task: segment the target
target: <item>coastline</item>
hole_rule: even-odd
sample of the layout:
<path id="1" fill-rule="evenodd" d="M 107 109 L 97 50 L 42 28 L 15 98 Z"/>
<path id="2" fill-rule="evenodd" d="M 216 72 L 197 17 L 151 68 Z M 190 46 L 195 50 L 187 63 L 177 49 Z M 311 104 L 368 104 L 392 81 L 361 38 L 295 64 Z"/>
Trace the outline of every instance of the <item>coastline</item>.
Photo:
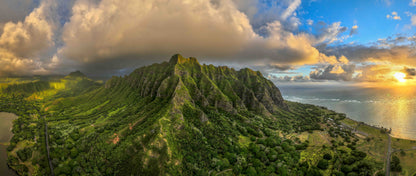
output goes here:
<path id="1" fill-rule="evenodd" d="M 6 156 L 6 161 L 5 159 L 3 164 L 3 162 L 0 162 L 3 166 L 0 167 L 1 174 L 0 172 L 0 174 L 6 176 L 18 176 L 17 172 L 7 164 L 7 156 L 8 154 L 7 149 L 8 145 L 4 145 L 4 143 L 2 144 L 0 144 L 0 154 L 2 157 L 3 153 L 3 151 Z"/>
<path id="2" fill-rule="evenodd" d="M 354 118 L 350 117 L 351 116 L 344 112 L 341 112 L 331 107 L 328 107 L 323 105 L 315 104 L 307 102 L 303 102 L 295 100 L 289 100 L 285 99 L 285 101 L 295 102 L 305 104 L 313 105 L 319 107 L 341 114 L 345 114 L 347 119 L 349 119 L 357 123 L 368 126 L 372 128 L 380 130 L 385 129 L 387 129 L 388 130 L 391 137 L 400 139 L 407 140 L 416 141 L 416 135 L 414 138 L 408 137 L 406 137 L 406 135 L 395 134 L 394 132 L 398 130 L 394 128 L 388 128 L 384 127 L 381 125 L 377 125 L 362 121 L 363 120 L 358 120 Z M 359 118 L 358 116 L 357 118 Z"/>
<path id="3" fill-rule="evenodd" d="M 14 134 L 12 133 L 13 125 L 12 125 L 6 129 L 11 133 L 8 140 L 6 142 L 6 138 L 4 141 L 0 142 L 0 150 L 1 160 L 0 162 L 2 166 L 0 166 L 0 175 L 11 176 L 16 176 L 18 175 L 16 171 L 17 170 L 15 170 L 9 166 L 7 160 L 9 152 L 8 153 L 7 148 L 10 144 L 10 141 L 12 138 Z M 4 114 L 4 117 L 9 118 L 11 117 L 11 113 L 14 117 L 15 116 L 13 120 L 19 118 L 16 114 L 7 112 L 0 112 L 0 114 Z M 1 116 L 0 118 L 2 118 Z"/>
<path id="4" fill-rule="evenodd" d="M 378 88 L 368 88 L 360 86 L 322 85 L 305 85 L 294 83 L 285 85 L 277 84 L 279 87 L 285 100 L 327 107 L 329 109 L 338 112 L 345 113 L 350 118 L 359 122 L 363 122 L 374 127 L 392 129 L 391 135 L 396 138 L 411 140 L 416 140 L 416 127 L 413 125 L 416 124 L 416 112 L 414 108 L 416 104 L 416 95 L 414 90 L 410 91 L 396 89 Z"/>
<path id="5" fill-rule="evenodd" d="M 351 131 L 357 138 L 356 147 L 359 150 L 367 153 L 367 157 L 371 158 L 380 164 L 380 168 L 376 172 L 394 173 L 390 171 L 391 157 L 395 156 L 399 158 L 401 162 L 402 172 L 393 172 L 398 175 L 412 175 L 416 174 L 416 168 L 414 165 L 416 162 L 416 140 L 412 139 L 407 139 L 395 137 L 390 134 L 390 129 L 365 123 L 348 117 L 344 114 L 319 105 L 309 104 L 323 109 L 328 111 L 329 114 L 338 114 L 344 117 L 336 122 L 334 119 L 328 118 L 323 122 L 324 130 L 319 131 L 296 133 L 291 134 L 290 137 L 298 138 L 302 141 L 309 140 L 311 147 L 302 155 L 312 157 L 319 151 L 313 148 L 321 148 L 324 146 L 332 145 L 330 140 L 329 127 L 334 127 L 335 129 Z M 304 105 L 309 103 L 300 103 Z"/>

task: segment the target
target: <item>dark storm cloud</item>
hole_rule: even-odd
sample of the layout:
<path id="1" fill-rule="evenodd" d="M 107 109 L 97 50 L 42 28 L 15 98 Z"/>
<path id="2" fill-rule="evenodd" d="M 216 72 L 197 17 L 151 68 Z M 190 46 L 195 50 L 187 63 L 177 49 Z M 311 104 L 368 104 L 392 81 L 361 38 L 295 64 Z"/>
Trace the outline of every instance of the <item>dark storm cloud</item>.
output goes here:
<path id="1" fill-rule="evenodd" d="M 404 69 L 402 70 L 406 75 L 406 79 L 413 79 L 416 75 L 416 68 L 412 68 L 404 67 Z"/>
<path id="2" fill-rule="evenodd" d="M 13 22 L 21 21 L 35 8 L 39 5 L 39 0 L 4 0 L 0 1 L 0 23 Z"/>

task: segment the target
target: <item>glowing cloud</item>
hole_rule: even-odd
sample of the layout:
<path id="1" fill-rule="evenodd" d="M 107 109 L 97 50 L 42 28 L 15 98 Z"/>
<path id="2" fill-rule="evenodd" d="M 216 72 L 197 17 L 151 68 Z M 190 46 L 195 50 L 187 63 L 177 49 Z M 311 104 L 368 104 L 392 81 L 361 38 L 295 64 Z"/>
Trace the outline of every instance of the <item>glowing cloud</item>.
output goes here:
<path id="1" fill-rule="evenodd" d="M 394 74 L 395 79 L 397 79 L 397 81 L 402 82 L 406 82 L 406 78 L 405 80 L 406 74 L 401 72 L 397 72 L 395 73 Z"/>

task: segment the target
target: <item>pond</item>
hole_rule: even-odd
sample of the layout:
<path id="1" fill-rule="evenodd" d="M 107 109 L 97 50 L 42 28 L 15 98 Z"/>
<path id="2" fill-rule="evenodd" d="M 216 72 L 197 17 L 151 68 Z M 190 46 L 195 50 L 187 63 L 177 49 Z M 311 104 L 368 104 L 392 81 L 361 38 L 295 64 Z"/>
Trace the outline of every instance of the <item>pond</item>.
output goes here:
<path id="1" fill-rule="evenodd" d="M 7 149 L 6 151 L 7 145 L 5 144 L 8 144 L 13 135 L 11 131 L 13 125 L 12 124 L 13 120 L 17 119 L 17 115 L 10 113 L 0 112 L 0 175 L 5 176 L 16 176 L 17 174 L 7 166 Z"/>

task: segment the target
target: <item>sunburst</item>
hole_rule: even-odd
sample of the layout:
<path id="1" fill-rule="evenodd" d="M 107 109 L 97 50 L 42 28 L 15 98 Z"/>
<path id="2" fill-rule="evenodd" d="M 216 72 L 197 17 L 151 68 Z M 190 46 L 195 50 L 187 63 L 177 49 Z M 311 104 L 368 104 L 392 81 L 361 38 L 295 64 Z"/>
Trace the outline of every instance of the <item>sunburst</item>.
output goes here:
<path id="1" fill-rule="evenodd" d="M 398 80 L 396 81 L 402 82 L 406 82 L 406 78 L 405 80 L 406 74 L 401 72 L 396 72 L 395 74 L 394 72 L 394 77 Z"/>

